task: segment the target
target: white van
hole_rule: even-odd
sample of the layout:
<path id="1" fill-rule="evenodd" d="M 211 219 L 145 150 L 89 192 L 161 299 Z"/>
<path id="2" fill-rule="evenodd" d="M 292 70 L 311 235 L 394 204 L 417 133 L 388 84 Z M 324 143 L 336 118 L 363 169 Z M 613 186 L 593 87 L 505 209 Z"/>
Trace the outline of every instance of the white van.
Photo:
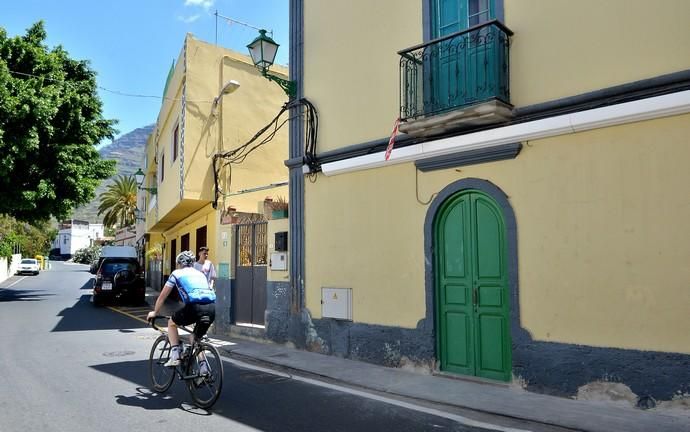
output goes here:
<path id="1" fill-rule="evenodd" d="M 101 252 L 100 257 L 103 258 L 111 257 L 122 258 L 137 258 L 137 252 L 135 247 L 131 246 L 103 246 Z"/>
<path id="2" fill-rule="evenodd" d="M 98 270 L 102 262 L 105 258 L 131 258 L 136 259 L 138 258 L 136 248 L 132 246 L 103 246 L 100 255 L 99 259 L 91 263 L 90 273 L 95 274 Z"/>

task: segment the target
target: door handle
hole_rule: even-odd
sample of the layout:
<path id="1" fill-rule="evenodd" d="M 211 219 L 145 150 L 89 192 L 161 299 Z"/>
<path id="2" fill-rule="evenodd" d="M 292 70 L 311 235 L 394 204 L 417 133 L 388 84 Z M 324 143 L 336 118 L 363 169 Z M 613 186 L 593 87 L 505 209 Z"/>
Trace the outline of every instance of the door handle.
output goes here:
<path id="1" fill-rule="evenodd" d="M 472 292 L 472 300 L 474 305 L 477 305 L 478 301 L 478 291 L 476 286 L 474 286 Z"/>

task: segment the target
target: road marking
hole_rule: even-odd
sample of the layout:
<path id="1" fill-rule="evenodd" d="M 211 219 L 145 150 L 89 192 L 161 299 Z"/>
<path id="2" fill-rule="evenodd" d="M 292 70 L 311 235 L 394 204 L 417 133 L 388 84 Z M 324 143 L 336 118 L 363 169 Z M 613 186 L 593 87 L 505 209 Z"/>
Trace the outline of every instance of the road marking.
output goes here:
<path id="1" fill-rule="evenodd" d="M 129 313 L 125 311 L 112 306 L 107 306 L 107 308 L 113 311 L 117 312 L 134 319 L 142 322 L 147 323 L 147 321 L 146 320 L 135 315 Z"/>
<path id="2" fill-rule="evenodd" d="M 9 288 L 15 285 L 21 281 L 27 278 L 27 276 L 24 276 L 22 277 L 16 281 L 6 287 L 3 288 Z"/>
<path id="3" fill-rule="evenodd" d="M 295 375 L 285 373 L 247 363 L 234 359 L 225 357 L 227 361 L 241 367 L 255 370 L 274 375 L 289 378 L 309 384 L 334 390 L 378 401 L 408 409 L 452 420 L 467 426 L 481 428 L 503 432 L 530 432 L 529 430 L 506 427 L 489 423 L 473 420 L 469 418 L 435 409 L 416 405 L 409 403 L 373 394 L 358 390 Z"/>

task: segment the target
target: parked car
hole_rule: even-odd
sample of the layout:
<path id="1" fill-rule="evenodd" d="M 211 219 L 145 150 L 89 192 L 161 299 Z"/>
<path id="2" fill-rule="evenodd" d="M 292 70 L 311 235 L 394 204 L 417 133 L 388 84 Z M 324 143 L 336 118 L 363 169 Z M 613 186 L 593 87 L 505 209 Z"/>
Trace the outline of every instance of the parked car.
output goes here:
<path id="1" fill-rule="evenodd" d="M 37 259 L 25 258 L 27 259 L 22 259 L 18 266 L 16 273 L 21 274 L 30 273 L 28 274 L 39 275 L 40 267 Z"/>
<path id="2" fill-rule="evenodd" d="M 128 258 L 137 259 L 137 252 L 135 248 L 131 246 L 104 246 L 101 250 L 100 255 L 98 259 L 91 262 L 90 271 L 92 274 L 96 274 L 102 263 L 105 258 Z"/>
<path id="3" fill-rule="evenodd" d="M 102 259 L 101 263 L 97 271 L 94 282 L 93 295 L 92 299 L 94 304 L 98 306 L 117 300 L 124 300 L 136 304 L 141 304 L 145 302 L 145 286 L 144 273 L 136 258 L 116 257 L 107 257 Z"/>
<path id="4" fill-rule="evenodd" d="M 96 274 L 99 265 L 101 261 L 100 259 L 94 259 L 90 264 L 90 273 L 92 274 Z"/>

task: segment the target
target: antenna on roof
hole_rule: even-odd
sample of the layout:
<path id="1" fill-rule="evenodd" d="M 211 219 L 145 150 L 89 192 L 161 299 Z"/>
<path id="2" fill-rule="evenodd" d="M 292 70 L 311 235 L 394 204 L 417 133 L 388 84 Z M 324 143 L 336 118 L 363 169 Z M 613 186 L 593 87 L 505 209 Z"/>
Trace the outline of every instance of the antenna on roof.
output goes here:
<path id="1" fill-rule="evenodd" d="M 231 24 L 238 24 L 250 28 L 254 29 L 258 31 L 263 29 L 232 18 L 224 16 L 218 13 L 217 9 L 214 14 L 215 16 L 215 43 L 217 46 L 218 32 L 218 18 L 222 18 Z M 271 37 L 273 37 L 273 30 L 267 30 Z"/>

